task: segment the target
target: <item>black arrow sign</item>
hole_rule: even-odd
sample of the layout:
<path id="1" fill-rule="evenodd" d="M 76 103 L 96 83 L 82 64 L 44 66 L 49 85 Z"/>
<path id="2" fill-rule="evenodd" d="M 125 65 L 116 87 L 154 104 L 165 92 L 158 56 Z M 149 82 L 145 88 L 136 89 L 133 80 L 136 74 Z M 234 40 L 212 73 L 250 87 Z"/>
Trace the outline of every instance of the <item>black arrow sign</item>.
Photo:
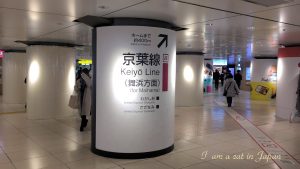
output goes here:
<path id="1" fill-rule="evenodd" d="M 163 37 L 163 38 L 159 44 L 158 43 L 157 47 L 160 48 L 164 42 L 166 42 L 166 47 L 168 47 L 168 35 L 164 34 L 159 34 L 158 37 Z"/>

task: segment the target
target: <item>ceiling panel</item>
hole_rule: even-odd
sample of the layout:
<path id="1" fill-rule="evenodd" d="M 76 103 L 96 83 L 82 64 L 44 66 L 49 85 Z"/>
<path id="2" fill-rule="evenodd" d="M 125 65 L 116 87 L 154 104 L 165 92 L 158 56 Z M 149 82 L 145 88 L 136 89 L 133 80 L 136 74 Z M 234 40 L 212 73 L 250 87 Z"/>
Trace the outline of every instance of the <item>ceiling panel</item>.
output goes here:
<path id="1" fill-rule="evenodd" d="M 298 25 L 300 26 L 300 17 L 298 16 L 300 9 L 300 4 L 292 6 L 277 9 L 265 11 L 264 12 L 260 12 L 253 14 L 256 16 L 270 19 L 282 22 Z"/>
<path id="2" fill-rule="evenodd" d="M 17 40 L 41 40 L 48 41 L 71 42 L 90 45 L 91 35 L 85 33 L 89 28 L 83 25 L 78 28 L 78 26 L 72 27 L 79 24 L 72 21 L 87 14 L 96 15 L 102 15 L 139 3 L 143 2 L 143 0 L 116 0 L 112 1 L 106 0 L 32 0 L 0 0 L 0 41 L 5 42 L 0 44 L 0 48 L 15 47 L 24 47 L 23 45 L 14 43 Z"/>
<path id="3" fill-rule="evenodd" d="M 69 27 L 46 35 L 35 38 L 35 40 L 44 41 L 64 42 L 68 43 L 72 43 L 82 45 L 91 46 L 92 34 L 91 28 L 92 30 L 92 28 L 82 24 L 78 24 Z"/>
<path id="4" fill-rule="evenodd" d="M 272 10 L 278 8 L 289 6 L 297 4 L 300 4 L 300 0 L 292 0 L 292 2 L 290 3 L 274 6 L 268 7 L 258 5 L 240 0 L 196 0 L 180 0 L 178 1 L 191 3 L 205 6 L 210 7 L 216 8 L 229 11 L 241 13 L 245 14 L 249 14 L 258 12 Z"/>
<path id="5" fill-rule="evenodd" d="M 174 23 L 178 25 L 183 25 L 192 24 L 198 22 L 204 22 L 208 20 L 222 19 L 228 17 L 234 16 L 236 15 L 220 11 L 213 10 L 185 4 L 176 2 L 171 0 L 152 0 L 135 6 L 106 16 L 109 17 L 137 17 L 142 18 L 157 19 Z"/>
<path id="6" fill-rule="evenodd" d="M 0 38 L 0 43 L 1 49 L 23 49 L 27 46 L 26 45 L 20 44 L 18 44 L 14 42 L 16 40 L 13 38 Z"/>
<path id="7" fill-rule="evenodd" d="M 41 14 L 37 14 L 34 12 L 30 12 L 11 9 L 0 9 L 0 39 L 7 38 L 11 39 L 7 43 L 11 44 L 17 40 L 29 40 L 33 38 L 41 36 L 50 32 L 52 32 L 74 24 L 72 21 L 74 19 L 71 17 L 61 16 L 55 15 Z"/>
<path id="8" fill-rule="evenodd" d="M 35 12 L 40 13 L 46 13 L 54 15 L 62 15 L 69 16 L 77 18 L 77 17 L 81 17 L 85 15 L 102 15 L 136 4 L 142 2 L 146 0 L 0 0 L 0 8 L 4 9 L 6 8 L 10 9 L 23 10 Z"/>
<path id="9" fill-rule="evenodd" d="M 203 50 L 207 53 L 211 55 L 217 53 L 224 56 L 231 52 L 239 53 L 243 55 L 247 55 L 247 51 L 249 54 L 249 46 L 252 46 L 251 53 L 256 53 L 260 55 L 264 55 L 269 54 L 276 55 L 277 50 L 273 49 L 278 47 L 279 35 L 287 32 L 281 32 L 281 26 L 277 23 L 243 16 L 240 16 L 209 22 L 213 25 L 208 25 L 205 23 L 200 23 L 187 26 L 189 29 L 185 31 L 179 32 L 177 37 L 180 44 L 178 42 L 178 47 L 181 49 L 188 46 L 190 50 Z M 195 41 L 201 41 L 195 45 Z"/>
<path id="10" fill-rule="evenodd" d="M 204 51 L 209 57 L 226 57 L 230 55 L 240 55 L 245 58 L 251 55 L 277 55 L 278 44 L 284 44 L 299 43 L 300 35 L 300 31 L 299 27 L 269 21 L 250 17 L 245 15 L 252 15 L 258 17 L 296 24 L 300 24 L 300 19 L 297 17 L 300 10 L 300 0 L 295 0 L 291 3 L 277 6 L 267 7 L 257 5 L 238 0 L 181 0 L 185 2 L 199 4 L 194 5 L 178 2 L 171 0 L 50 0 L 0 0 L 0 48 L 8 47 L 17 48 L 25 47 L 24 45 L 14 43 L 15 40 L 31 40 L 52 41 L 67 42 L 91 46 L 91 28 L 82 24 L 71 22 L 75 19 L 87 15 L 93 15 L 109 17 L 135 17 L 164 20 L 189 29 L 185 31 L 177 32 L 177 50 Z M 237 13 L 242 13 L 242 15 L 236 14 Z"/>

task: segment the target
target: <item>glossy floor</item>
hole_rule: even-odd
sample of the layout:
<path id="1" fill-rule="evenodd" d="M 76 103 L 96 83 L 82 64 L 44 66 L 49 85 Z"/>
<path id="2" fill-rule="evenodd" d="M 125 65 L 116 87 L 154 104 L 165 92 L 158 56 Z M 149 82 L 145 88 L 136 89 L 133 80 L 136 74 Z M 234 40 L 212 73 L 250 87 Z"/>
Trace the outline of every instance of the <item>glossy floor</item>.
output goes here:
<path id="1" fill-rule="evenodd" d="M 233 118 L 226 113 L 225 108 L 217 104 L 215 100 L 223 102 L 226 100 L 220 94 L 205 94 L 205 102 L 203 107 L 184 107 L 176 108 L 176 134 L 175 150 L 171 153 L 155 158 L 139 160 L 122 160 L 105 158 L 94 155 L 89 151 L 91 131 L 89 126 L 84 132 L 79 132 L 79 119 L 75 117 L 64 119 L 40 120 L 28 120 L 25 113 L 6 114 L 0 115 L 0 169 L 35 169 L 39 168 L 48 169 L 125 169 L 170 169 L 174 168 L 197 169 L 237 169 L 244 168 L 275 169 L 280 168 L 272 161 L 252 159 L 251 160 L 243 159 L 242 154 L 253 154 L 255 157 L 262 149 L 258 145 L 236 122 Z M 239 113 L 248 119 L 256 126 L 263 130 L 266 134 L 279 144 L 295 158 L 300 160 L 300 123 L 290 123 L 287 121 L 276 119 L 274 101 L 266 102 L 250 101 L 249 97 L 249 93 L 245 92 L 238 97 L 234 98 L 234 103 L 232 109 Z M 224 159 L 227 155 L 231 159 Z M 241 159 L 233 159 L 234 156 Z"/>

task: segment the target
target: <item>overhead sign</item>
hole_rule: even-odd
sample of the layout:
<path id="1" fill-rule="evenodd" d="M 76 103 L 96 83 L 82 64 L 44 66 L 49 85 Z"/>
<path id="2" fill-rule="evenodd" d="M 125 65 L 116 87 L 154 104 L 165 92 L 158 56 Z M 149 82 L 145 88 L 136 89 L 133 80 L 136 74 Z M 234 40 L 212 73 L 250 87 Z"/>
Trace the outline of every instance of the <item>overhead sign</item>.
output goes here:
<path id="1" fill-rule="evenodd" d="M 78 64 L 83 65 L 91 65 L 92 64 L 92 60 L 88 59 L 79 59 L 78 62 Z"/>

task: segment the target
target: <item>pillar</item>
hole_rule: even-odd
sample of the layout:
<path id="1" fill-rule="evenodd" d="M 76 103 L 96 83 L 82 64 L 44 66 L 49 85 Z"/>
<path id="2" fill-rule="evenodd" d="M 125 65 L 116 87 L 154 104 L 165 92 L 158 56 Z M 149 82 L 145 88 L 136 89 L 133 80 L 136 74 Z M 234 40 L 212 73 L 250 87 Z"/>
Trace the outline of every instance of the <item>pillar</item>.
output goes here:
<path id="1" fill-rule="evenodd" d="M 205 58 L 203 67 L 204 76 L 203 74 L 204 78 L 203 76 L 204 81 L 203 79 L 204 83 L 203 85 L 204 87 L 204 91 L 207 93 L 211 93 L 213 90 L 213 64 L 211 59 L 206 59 Z"/>
<path id="2" fill-rule="evenodd" d="M 296 112 L 296 98 L 297 94 L 296 94 L 300 70 L 299 63 L 300 65 L 300 47 L 288 47 L 284 48 L 280 48 L 278 52 L 278 68 L 277 87 L 276 110 L 276 116 L 280 118 L 286 119 L 290 119 L 289 118 L 292 112 Z"/>
<path id="3" fill-rule="evenodd" d="M 26 78 L 27 66 L 27 62 L 26 51 L 24 51 L 18 50 L 20 51 L 14 50 L 16 51 L 6 51 L 4 55 L 5 55 L 3 59 L 3 82 L 2 80 L 3 86 L 3 103 L 10 104 L 25 104 L 26 102 L 26 86 L 24 82 L 25 78 Z"/>
<path id="4" fill-rule="evenodd" d="M 73 91 L 75 83 L 75 59 L 75 51 L 72 47 L 56 46 L 34 45 L 27 47 L 28 61 L 29 70 L 28 68 L 27 87 L 27 112 L 28 118 L 33 119 L 39 119 L 58 118 L 67 116 L 74 115 L 74 110 L 68 107 L 69 98 Z"/>
<path id="5" fill-rule="evenodd" d="M 257 57 L 251 61 L 251 78 L 250 87 L 251 91 L 250 94 L 250 98 L 253 100 L 270 101 L 270 100 L 275 98 L 276 96 L 277 73 L 277 57 Z"/>
<path id="6" fill-rule="evenodd" d="M 176 106 L 201 106 L 203 103 L 203 62 L 204 60 L 201 52 L 177 52 L 176 61 L 176 95 L 175 100 Z"/>
<path id="7" fill-rule="evenodd" d="M 255 58 L 251 61 L 251 81 L 254 82 L 264 81 L 269 80 L 273 80 L 271 79 L 274 73 L 276 74 L 277 72 L 277 56 L 276 58 L 272 57 L 268 58 L 266 57 L 262 58 L 259 57 Z"/>
<path id="8" fill-rule="evenodd" d="M 247 81 L 247 76 L 246 74 L 247 70 L 245 69 L 250 68 L 250 66 L 251 62 L 249 61 L 245 61 L 241 63 L 240 63 L 242 68 L 241 73 L 243 78 L 241 84 L 241 90 L 248 91 L 250 91 L 250 87 L 249 82 L 250 80 L 248 79 Z M 251 78 L 250 75 L 249 78 Z"/>
<path id="9" fill-rule="evenodd" d="M 158 156 L 172 151 L 174 143 L 175 82 L 176 46 L 176 39 L 175 26 L 169 23 L 155 20 L 130 18 L 104 18 L 88 16 L 76 20 L 94 26 L 93 33 L 93 47 L 94 79 L 93 84 L 94 88 L 93 105 L 92 140 L 92 151 L 98 155 L 116 158 L 144 158 Z"/>

